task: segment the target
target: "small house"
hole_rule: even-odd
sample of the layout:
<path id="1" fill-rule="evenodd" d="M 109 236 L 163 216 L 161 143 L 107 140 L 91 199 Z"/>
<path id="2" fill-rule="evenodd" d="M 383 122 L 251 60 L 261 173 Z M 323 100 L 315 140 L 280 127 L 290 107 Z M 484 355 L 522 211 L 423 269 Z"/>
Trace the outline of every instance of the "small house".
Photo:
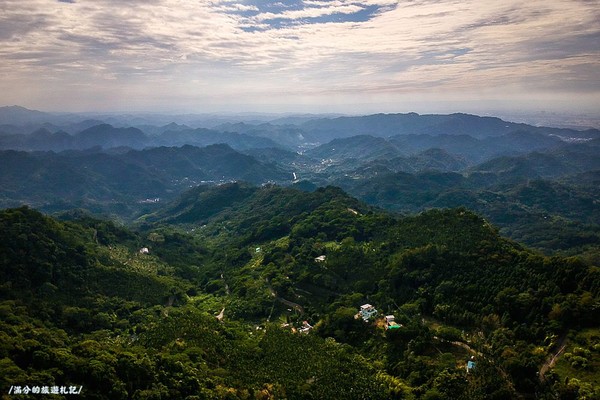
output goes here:
<path id="1" fill-rule="evenodd" d="M 303 323 L 302 327 L 298 329 L 298 332 L 301 333 L 308 334 L 313 327 L 307 322 L 309 321 L 303 321 Z"/>
<path id="2" fill-rule="evenodd" d="M 322 255 L 317 257 L 313 260 L 316 262 L 324 262 L 326 260 L 326 256 L 324 255 Z"/>
<path id="3" fill-rule="evenodd" d="M 144 247 L 140 249 L 139 252 L 141 254 L 149 254 L 149 249 L 146 247 Z"/>
<path id="4" fill-rule="evenodd" d="M 476 362 L 474 361 L 475 357 L 473 356 L 471 356 L 471 359 L 467 362 L 467 366 L 466 368 L 467 372 L 471 372 L 476 366 Z"/>
<path id="5" fill-rule="evenodd" d="M 395 322 L 395 316 L 393 315 L 387 315 L 386 317 L 385 315 L 386 324 L 386 328 L 389 329 L 398 329 L 402 326 Z"/>
<path id="6" fill-rule="evenodd" d="M 365 304 L 360 307 L 359 315 L 366 321 L 373 316 L 377 315 L 378 311 L 371 305 L 369 304 Z"/>

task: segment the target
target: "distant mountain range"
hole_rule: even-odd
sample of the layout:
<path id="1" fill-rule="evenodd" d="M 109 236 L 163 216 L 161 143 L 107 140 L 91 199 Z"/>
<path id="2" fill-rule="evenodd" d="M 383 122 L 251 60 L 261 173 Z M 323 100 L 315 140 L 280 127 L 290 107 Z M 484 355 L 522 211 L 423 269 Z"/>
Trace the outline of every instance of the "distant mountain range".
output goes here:
<path id="1" fill-rule="evenodd" d="M 95 116 L 91 119 L 89 114 L 67 114 L 45 113 L 16 106 L 0 108 L 0 149 L 45 150 L 83 149 L 99 145 L 104 148 L 126 146 L 138 149 L 163 145 L 176 146 L 187 144 L 202 146 L 218 143 L 226 143 L 237 149 L 280 147 L 292 150 L 305 150 L 338 139 L 365 135 L 387 139 L 405 154 L 411 150 L 425 150 L 432 147 L 440 147 L 452 153 L 460 147 L 466 153 L 473 145 L 484 155 L 496 154 L 519 147 L 530 151 L 540 146 L 546 148 L 553 143 L 591 140 L 600 138 L 600 133 L 597 129 L 579 130 L 541 127 L 509 122 L 493 117 L 483 117 L 466 114 L 436 115 L 402 114 L 380 114 L 352 117 L 319 118 L 308 116 L 293 118 L 278 118 L 271 121 L 257 121 L 248 117 L 232 122 L 206 117 L 202 120 L 188 116 L 158 116 L 153 119 L 146 116 Z M 171 118 L 170 122 L 163 125 L 154 125 L 148 121 L 166 121 Z"/>
<path id="2" fill-rule="evenodd" d="M 507 122 L 497 118 L 458 114 L 447 115 L 381 114 L 359 117 L 316 118 L 309 116 L 263 121 L 219 121 L 211 129 L 173 122 L 158 126 L 141 117 L 130 116 L 131 125 L 122 127 L 109 124 L 103 120 L 75 114 L 48 114 L 15 107 L 0 107 L 0 149 L 13 149 L 0 151 L 0 207 L 28 204 L 47 212 L 84 208 L 97 213 L 109 213 L 130 221 L 143 213 L 152 212 L 165 202 L 174 201 L 188 189 L 203 185 L 213 186 L 235 181 L 244 181 L 256 185 L 271 183 L 312 191 L 324 186 L 335 185 L 369 204 L 403 213 L 415 213 L 426 209 L 464 206 L 484 215 L 503 229 L 503 233 L 544 250 L 555 250 L 555 240 L 526 228 L 536 226 L 548 233 L 560 228 L 565 239 L 559 243 L 590 244 L 599 236 L 597 190 L 600 167 L 600 132 L 538 127 Z M 178 210 L 176 221 L 203 215 L 207 210 L 187 208 L 185 196 L 171 206 Z M 224 207 L 229 204 L 226 198 L 212 196 L 208 207 Z M 109 117 L 112 123 L 123 123 L 127 116 Z M 202 186 L 197 196 L 207 196 L 206 188 Z M 576 239 L 586 231 L 585 239 Z"/>
<path id="3" fill-rule="evenodd" d="M 125 147 L 133 149 L 140 149 L 163 146 L 179 146 L 186 145 L 205 146 L 213 144 L 225 143 L 237 149 L 277 147 L 277 143 L 267 138 L 249 136 L 244 134 L 226 133 L 201 128 L 195 129 L 170 125 L 163 127 L 162 132 L 154 136 L 147 135 L 138 128 L 116 128 L 111 125 L 102 123 L 85 129 L 73 135 L 61 130 L 53 132 L 45 128 L 41 128 L 29 134 L 0 135 L 0 149 L 9 149 L 31 151 L 49 151 L 82 150 L 96 147 L 106 149 Z"/>

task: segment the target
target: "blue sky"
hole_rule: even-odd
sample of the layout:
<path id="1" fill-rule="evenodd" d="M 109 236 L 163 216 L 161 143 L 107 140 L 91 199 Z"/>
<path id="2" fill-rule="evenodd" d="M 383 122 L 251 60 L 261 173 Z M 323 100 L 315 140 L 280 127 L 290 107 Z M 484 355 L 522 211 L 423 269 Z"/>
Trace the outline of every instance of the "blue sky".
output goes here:
<path id="1" fill-rule="evenodd" d="M 210 112 L 214 111 L 315 112 L 433 112 L 460 111 L 480 113 L 493 109 L 517 110 L 600 111 L 600 0 L 464 1 L 420 0 L 293 0 L 289 1 L 175 0 L 0 0 L 0 105 L 18 105 L 50 111 L 156 111 Z"/>

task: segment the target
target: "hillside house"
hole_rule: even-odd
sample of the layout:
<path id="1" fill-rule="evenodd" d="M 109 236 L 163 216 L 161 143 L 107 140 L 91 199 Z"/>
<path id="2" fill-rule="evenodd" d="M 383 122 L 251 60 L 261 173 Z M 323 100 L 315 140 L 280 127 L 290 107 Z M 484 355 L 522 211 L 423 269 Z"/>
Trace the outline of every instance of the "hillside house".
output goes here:
<path id="1" fill-rule="evenodd" d="M 386 329 L 399 329 L 402 325 L 399 324 L 395 322 L 395 316 L 393 315 L 388 315 L 385 317 L 386 321 Z"/>
<path id="2" fill-rule="evenodd" d="M 301 333 L 308 334 L 313 327 L 307 322 L 309 321 L 303 321 L 303 323 L 302 327 L 298 329 L 298 332 Z"/>
<path id="3" fill-rule="evenodd" d="M 473 356 L 472 355 L 470 359 L 467 363 L 467 368 L 466 366 L 467 373 L 471 372 L 476 366 L 475 357 Z"/>
<path id="4" fill-rule="evenodd" d="M 146 247 L 144 247 L 140 249 L 139 252 L 141 254 L 149 254 L 149 249 Z"/>
<path id="5" fill-rule="evenodd" d="M 373 316 L 376 316 L 378 312 L 372 305 L 368 304 L 365 304 L 360 307 L 359 315 L 366 321 Z"/>

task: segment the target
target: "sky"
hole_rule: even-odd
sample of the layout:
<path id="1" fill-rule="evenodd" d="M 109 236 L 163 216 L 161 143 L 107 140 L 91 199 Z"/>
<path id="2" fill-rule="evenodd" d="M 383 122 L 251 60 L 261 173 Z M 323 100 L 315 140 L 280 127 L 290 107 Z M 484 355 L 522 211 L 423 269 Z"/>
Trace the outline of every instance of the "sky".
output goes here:
<path id="1" fill-rule="evenodd" d="M 435 0 L 291 0 L 287 1 L 177 0 L 0 0 L 0 105 L 19 105 L 46 111 L 265 112 L 462 112 L 484 113 L 488 110 L 600 112 L 600 0 L 475 0 L 457 1 Z"/>

